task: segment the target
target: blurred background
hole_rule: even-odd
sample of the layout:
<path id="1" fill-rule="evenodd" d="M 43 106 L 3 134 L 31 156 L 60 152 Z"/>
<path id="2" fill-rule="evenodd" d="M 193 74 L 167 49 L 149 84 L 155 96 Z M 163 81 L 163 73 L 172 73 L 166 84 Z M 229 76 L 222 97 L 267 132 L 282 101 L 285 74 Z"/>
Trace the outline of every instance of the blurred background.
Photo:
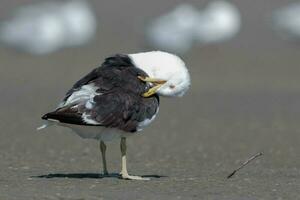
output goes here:
<path id="1" fill-rule="evenodd" d="M 2 0 L 0 10 L 0 87 L 1 99 L 0 166 L 3 171 L 0 176 L 0 197 L 51 199 L 80 197 L 88 199 L 104 197 L 118 199 L 120 194 L 145 199 L 162 197 L 172 199 L 176 197 L 214 199 L 268 199 L 274 197 L 297 199 L 300 173 L 300 127 L 299 123 L 300 111 L 300 66 L 300 2 L 294 0 L 210 1 L 206 0 L 186 1 L 172 0 L 134 1 L 130 0 L 114 1 L 62 1 Z M 40 116 L 53 109 L 76 80 L 101 64 L 104 58 L 117 53 L 132 53 L 157 49 L 176 53 L 184 59 L 191 73 L 192 85 L 187 95 L 179 99 L 162 99 L 159 117 L 143 134 L 129 140 L 129 170 L 138 174 L 155 174 L 168 176 L 143 185 L 134 182 L 126 183 L 118 180 L 78 179 L 41 179 L 29 177 L 57 173 L 68 178 L 68 173 L 98 173 L 101 167 L 96 141 L 83 140 L 72 134 L 70 130 L 59 127 L 51 127 L 40 133 L 35 130 L 41 123 Z M 234 181 L 228 183 L 224 178 L 241 162 L 249 156 L 260 151 L 264 152 L 264 156 L 239 174 Z M 118 173 L 120 162 L 118 145 L 110 145 L 108 149 L 110 170 Z M 22 191 L 15 195 L 16 190 Z"/>

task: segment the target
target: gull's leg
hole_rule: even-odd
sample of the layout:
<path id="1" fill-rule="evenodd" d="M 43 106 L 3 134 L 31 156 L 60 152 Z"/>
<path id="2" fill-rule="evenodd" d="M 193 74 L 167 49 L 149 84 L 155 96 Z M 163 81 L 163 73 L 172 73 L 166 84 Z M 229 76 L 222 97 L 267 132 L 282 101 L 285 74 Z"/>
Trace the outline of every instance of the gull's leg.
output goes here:
<path id="1" fill-rule="evenodd" d="M 149 178 L 145 178 L 138 176 L 132 176 L 128 174 L 126 160 L 126 139 L 127 138 L 123 137 L 122 136 L 120 144 L 122 159 L 122 169 L 120 174 L 123 179 L 136 180 L 150 180 Z"/>
<path id="2" fill-rule="evenodd" d="M 106 160 L 106 154 L 105 156 L 106 151 L 106 147 L 105 143 L 101 140 L 100 141 L 100 149 L 102 157 L 103 167 L 103 173 L 104 175 L 108 175 Z"/>

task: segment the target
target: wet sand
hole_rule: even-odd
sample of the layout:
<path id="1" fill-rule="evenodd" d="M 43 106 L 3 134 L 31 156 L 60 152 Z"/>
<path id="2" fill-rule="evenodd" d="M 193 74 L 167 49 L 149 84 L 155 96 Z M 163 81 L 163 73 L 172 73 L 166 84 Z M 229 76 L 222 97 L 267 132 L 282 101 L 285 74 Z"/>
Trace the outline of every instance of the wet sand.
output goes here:
<path id="1" fill-rule="evenodd" d="M 65 93 L 78 78 L 100 64 L 103 58 L 114 53 L 130 53 L 145 50 L 142 44 L 142 30 L 148 19 L 172 8 L 174 3 L 170 1 L 160 1 L 159 6 L 151 1 L 143 1 L 134 4 L 128 0 L 121 3 L 93 1 L 99 18 L 99 32 L 96 39 L 85 47 L 62 50 L 48 56 L 35 57 L 1 47 L 0 74 L 0 128 L 0 199 L 19 200 L 29 199 L 50 200 L 151 199 L 194 199 L 223 200 L 300 199 L 299 189 L 300 185 L 300 124 L 300 98 L 299 63 L 300 53 L 297 46 L 281 40 L 275 36 L 265 20 L 271 10 L 278 7 L 284 2 L 277 0 L 261 5 L 261 1 L 236 2 L 241 8 L 245 22 L 239 35 L 234 39 L 219 46 L 205 47 L 196 47 L 184 58 L 192 74 L 192 87 L 187 95 L 179 99 L 161 99 L 161 105 L 158 117 L 143 133 L 128 139 L 128 167 L 131 174 L 151 177 L 150 181 L 132 181 L 120 180 L 116 176 L 101 178 L 101 163 L 98 142 L 93 140 L 83 140 L 66 128 L 52 127 L 37 133 L 36 128 L 42 124 L 40 118 L 45 112 L 54 109 Z M 113 174 L 119 173 L 120 167 L 119 140 L 108 144 L 107 155 L 109 171 Z M 263 152 L 263 155 L 238 172 L 230 179 L 225 178 L 246 159 L 257 152 Z M 12 7 L 20 2 L 5 0 L 0 17 L 6 16 Z"/>
<path id="2" fill-rule="evenodd" d="M 52 127 L 39 132 L 34 129 L 41 124 L 40 116 L 54 107 L 74 81 L 94 67 L 107 53 L 97 53 L 91 45 L 82 50 L 62 51 L 47 57 L 34 58 L 19 53 L 1 50 L 2 59 L 1 64 L 5 73 L 1 74 L 1 100 L 0 181 L 0 199 L 64 199 L 68 200 L 91 199 L 221 199 L 241 200 L 264 199 L 299 199 L 300 173 L 300 132 L 299 118 L 300 114 L 299 71 L 298 64 L 299 53 L 287 50 L 257 55 L 252 55 L 244 51 L 224 51 L 214 54 L 215 49 L 198 49 L 184 58 L 190 67 L 193 82 L 191 89 L 185 97 L 178 99 L 162 99 L 160 113 L 155 122 L 141 134 L 128 139 L 128 158 L 129 172 L 133 174 L 152 177 L 150 181 L 131 181 L 121 180 L 115 177 L 101 177 L 101 163 L 97 141 L 81 139 L 66 128 Z M 108 144 L 108 165 L 110 173 L 118 173 L 120 169 L 120 161 L 119 140 Z M 263 152 L 264 155 L 251 163 L 230 179 L 225 178 L 246 159 L 257 152 Z"/>

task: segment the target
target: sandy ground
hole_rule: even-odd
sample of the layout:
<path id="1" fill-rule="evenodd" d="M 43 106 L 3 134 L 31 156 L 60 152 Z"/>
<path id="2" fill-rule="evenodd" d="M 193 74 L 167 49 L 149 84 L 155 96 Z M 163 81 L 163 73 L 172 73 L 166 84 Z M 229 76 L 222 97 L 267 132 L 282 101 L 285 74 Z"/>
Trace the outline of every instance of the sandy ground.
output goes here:
<path id="1" fill-rule="evenodd" d="M 128 161 L 129 173 L 151 177 L 150 181 L 131 181 L 121 180 L 115 177 L 102 178 L 100 156 L 97 141 L 81 139 L 69 130 L 61 127 L 51 127 L 38 133 L 35 128 L 42 124 L 40 116 L 55 107 L 66 91 L 78 78 L 97 66 L 105 57 L 117 52 L 137 52 L 144 49 L 141 44 L 143 27 L 148 18 L 171 9 L 177 1 L 159 1 L 159 5 L 149 1 L 108 1 L 104 4 L 99 1 L 93 0 L 99 19 L 99 32 L 96 39 L 87 46 L 58 52 L 47 56 L 35 57 L 1 47 L 0 52 L 0 128 L 0 200 L 44 200 L 90 200 L 111 199 L 115 200 L 138 199 L 162 199 L 255 200 L 268 199 L 273 200 L 300 199 L 300 127 L 299 123 L 300 111 L 299 50 L 297 46 L 280 40 L 273 33 L 266 21 L 269 12 L 283 4 L 281 0 L 255 1 L 235 1 L 242 9 L 244 23 L 240 34 L 235 39 L 220 46 L 202 48 L 196 47 L 184 58 L 192 74 L 192 87 L 187 95 L 179 99 L 162 99 L 159 117 L 142 134 L 128 138 Z M 108 166 L 111 173 L 116 174 L 120 169 L 119 140 L 108 144 Z M 230 179 L 225 178 L 246 159 L 257 152 L 263 152 L 264 155 L 251 163 Z M 3 0 L 5 6 L 0 7 L 0 17 L 6 16 L 19 1 Z"/>
<path id="2" fill-rule="evenodd" d="M 115 177 L 101 178 L 101 164 L 97 141 L 80 139 L 69 130 L 61 127 L 51 127 L 39 133 L 34 129 L 41 124 L 40 116 L 55 107 L 65 92 L 79 76 L 83 75 L 99 62 L 106 54 L 99 54 L 92 46 L 82 50 L 77 50 L 62 52 L 46 57 L 35 58 L 1 49 L 1 67 L 4 73 L 1 73 L 1 97 L 0 184 L 0 199 L 54 199 L 64 200 L 99 199 L 221 199 L 241 200 L 264 199 L 299 199 L 300 173 L 300 133 L 299 118 L 300 114 L 299 71 L 299 53 L 291 50 L 268 52 L 258 55 L 243 51 L 221 51 L 217 48 L 205 49 L 196 49 L 185 58 L 190 68 L 193 82 L 190 92 L 182 99 L 162 99 L 160 113 L 154 123 L 141 134 L 128 139 L 128 164 L 130 173 L 151 177 L 150 181 L 141 182 L 121 180 Z M 119 140 L 108 144 L 108 166 L 111 173 L 119 173 L 120 167 Z M 231 179 L 226 179 L 227 175 L 247 158 L 258 152 L 264 152 L 263 156 L 251 163 L 239 172 Z"/>

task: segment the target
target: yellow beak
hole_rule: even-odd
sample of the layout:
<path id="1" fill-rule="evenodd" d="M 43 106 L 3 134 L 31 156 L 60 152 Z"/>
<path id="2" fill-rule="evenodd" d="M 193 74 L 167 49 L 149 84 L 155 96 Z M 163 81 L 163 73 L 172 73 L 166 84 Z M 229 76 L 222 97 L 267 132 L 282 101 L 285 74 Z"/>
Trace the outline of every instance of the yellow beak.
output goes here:
<path id="1" fill-rule="evenodd" d="M 146 92 L 141 95 L 144 97 L 149 97 L 155 94 L 161 86 L 167 82 L 166 80 L 158 79 L 157 78 L 145 77 L 138 76 L 139 79 L 145 82 L 148 82 L 154 84 L 154 86 L 152 87 Z"/>

